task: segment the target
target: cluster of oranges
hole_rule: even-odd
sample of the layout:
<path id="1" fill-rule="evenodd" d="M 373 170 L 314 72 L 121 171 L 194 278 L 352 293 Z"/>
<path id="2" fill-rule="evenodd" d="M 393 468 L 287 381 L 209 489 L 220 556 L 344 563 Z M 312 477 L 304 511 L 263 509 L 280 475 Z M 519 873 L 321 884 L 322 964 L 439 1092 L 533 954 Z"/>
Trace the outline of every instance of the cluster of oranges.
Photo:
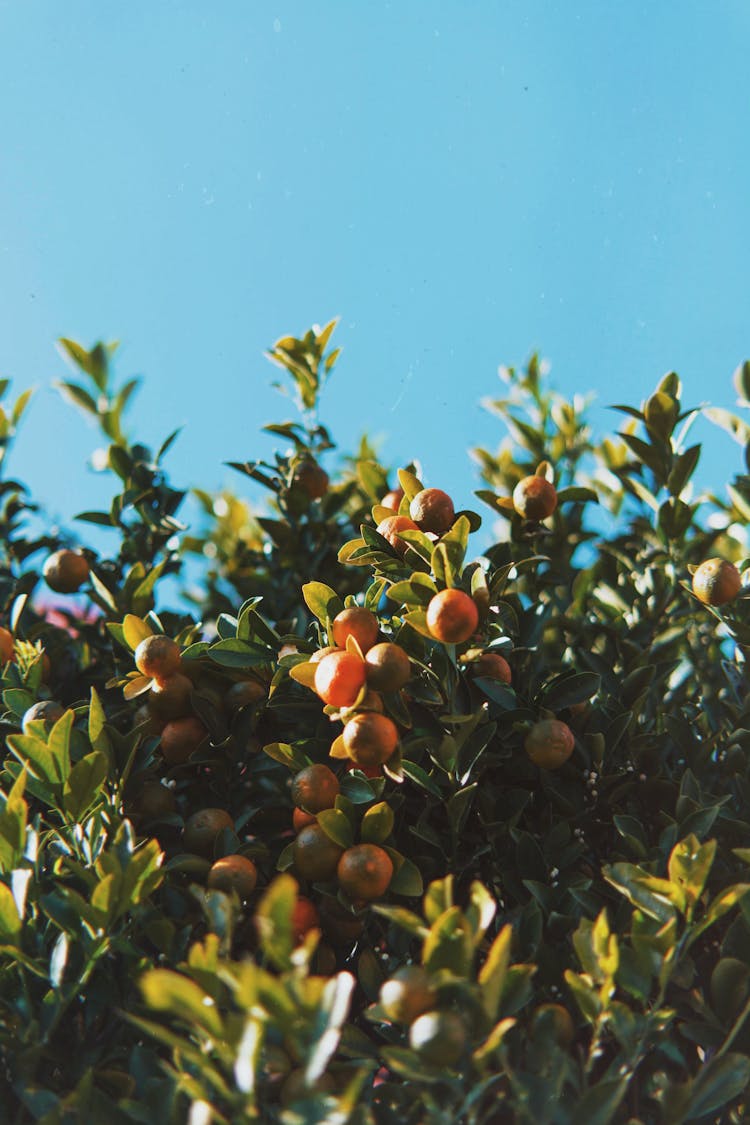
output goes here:
<path id="1" fill-rule="evenodd" d="M 397 692 L 409 681 L 411 674 L 409 657 L 403 648 L 394 642 L 379 640 L 379 621 L 375 614 L 363 607 L 350 606 L 336 615 L 331 626 L 333 645 L 320 650 L 312 656 L 311 661 L 315 666 L 312 686 L 322 701 L 337 711 L 345 713 L 345 722 L 340 745 L 351 762 L 364 769 L 379 769 L 393 754 L 399 744 L 399 733 L 396 724 L 385 712 L 381 693 Z"/>
<path id="2" fill-rule="evenodd" d="M 197 750 L 208 734 L 204 725 L 191 710 L 193 682 L 182 670 L 180 647 L 175 641 L 165 635 L 150 635 L 138 644 L 134 657 L 136 666 L 141 675 L 151 680 L 146 706 L 146 714 L 160 733 L 162 754 L 169 765 L 183 764 Z"/>
<path id="3" fill-rule="evenodd" d="M 294 804 L 293 823 L 297 833 L 293 848 L 294 867 L 298 875 L 309 882 L 329 883 L 335 880 L 340 888 L 353 903 L 361 905 L 379 898 L 386 892 L 393 876 L 393 862 L 385 849 L 373 843 L 361 843 L 345 848 L 336 843 L 326 832 L 318 821 L 318 814 L 334 807 L 340 790 L 338 778 L 330 768 L 323 764 L 311 764 L 300 771 L 293 780 L 291 793 Z"/>

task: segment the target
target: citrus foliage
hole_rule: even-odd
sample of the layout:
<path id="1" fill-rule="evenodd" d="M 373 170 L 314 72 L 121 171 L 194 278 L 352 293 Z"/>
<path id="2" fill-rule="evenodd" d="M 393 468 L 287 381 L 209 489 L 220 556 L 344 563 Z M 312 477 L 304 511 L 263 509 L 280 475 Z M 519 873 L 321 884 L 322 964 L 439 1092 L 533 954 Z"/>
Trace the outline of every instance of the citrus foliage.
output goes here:
<path id="1" fill-rule="evenodd" d="M 503 370 L 507 397 L 489 404 L 511 433 L 496 452 L 478 450 L 481 512 L 459 508 L 444 488 L 425 488 L 415 464 L 388 475 L 365 438 L 357 452 L 323 468 L 334 442 L 316 417 L 320 389 L 336 363 L 332 324 L 278 341 L 270 354 L 297 390 L 301 419 L 265 428 L 283 440 L 285 453 L 232 466 L 268 491 L 269 507 L 257 513 L 242 494 L 196 492 L 202 523 L 190 532 L 178 516 L 186 490 L 171 486 L 161 463 L 175 434 L 155 453 L 128 438 L 123 415 L 136 383 L 114 384 L 111 347 L 61 343 L 79 373 L 61 388 L 101 429 L 117 490 L 109 510 L 80 513 L 113 536 L 109 553 L 30 532 L 34 505 L 19 481 L 0 479 L 3 735 L 0 824 L 0 1099 L 8 1122 L 243 1122 L 486 1125 L 527 1120 L 552 1125 L 745 1121 L 750 1070 L 750 714 L 745 668 L 750 629 L 742 583 L 750 477 L 741 472 L 717 496 L 699 494 L 691 483 L 701 457 L 676 374 L 668 374 L 640 410 L 626 405 L 621 433 L 595 440 L 581 398 L 569 403 L 550 390 L 536 357 L 524 371 Z M 206 582 L 182 597 L 197 616 L 162 605 L 162 581 L 181 579 L 185 552 L 207 559 Z M 28 396 L 0 413 L 2 471 Z M 750 468 L 750 425 L 724 412 L 705 411 L 742 445 Z M 742 409 L 750 405 L 750 364 L 735 376 Z"/>

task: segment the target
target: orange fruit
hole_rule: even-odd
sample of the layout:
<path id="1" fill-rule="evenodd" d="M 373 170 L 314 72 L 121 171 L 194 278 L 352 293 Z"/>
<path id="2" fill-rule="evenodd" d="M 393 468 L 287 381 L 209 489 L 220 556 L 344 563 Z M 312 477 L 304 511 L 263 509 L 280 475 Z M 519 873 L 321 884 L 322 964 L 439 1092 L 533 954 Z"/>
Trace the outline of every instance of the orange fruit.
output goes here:
<path id="1" fill-rule="evenodd" d="M 340 887 L 351 900 L 368 902 L 381 897 L 386 892 L 393 875 L 393 863 L 387 852 L 380 846 L 368 843 L 353 846 L 344 851 L 339 860 L 337 868 L 337 876 Z"/>
<path id="2" fill-rule="evenodd" d="M 210 807 L 198 811 L 190 816 L 186 822 L 183 831 L 184 845 L 188 852 L 208 857 L 213 857 L 215 844 L 221 832 L 227 829 L 234 830 L 234 821 L 228 812 L 223 809 Z"/>
<path id="3" fill-rule="evenodd" d="M 390 692 L 397 691 L 407 683 L 411 676 L 411 668 L 408 655 L 400 645 L 392 642 L 380 642 L 369 649 L 365 656 L 367 684 L 379 691 Z"/>
<path id="4" fill-rule="evenodd" d="M 314 663 L 318 663 L 326 656 L 340 650 L 334 645 L 330 646 L 327 646 L 316 651 L 309 658 L 309 662 Z"/>
<path id="5" fill-rule="evenodd" d="M 143 784 L 136 794 L 133 803 L 133 812 L 147 820 L 160 819 L 175 812 L 175 798 L 172 791 L 155 778 L 149 778 Z"/>
<path id="6" fill-rule="evenodd" d="M 398 513 L 401 501 L 404 495 L 404 490 L 400 487 L 390 491 L 380 500 L 380 506 L 391 509 L 394 513 Z"/>
<path id="7" fill-rule="evenodd" d="M 434 1066 L 454 1066 L 460 1059 L 466 1047 L 467 1036 L 465 1024 L 457 1012 L 449 1010 L 433 1010 L 421 1014 L 411 1025 L 409 1032 L 409 1043 L 423 1061 Z"/>
<path id="8" fill-rule="evenodd" d="M 294 842 L 294 865 L 300 876 L 312 882 L 324 882 L 333 878 L 336 873 L 338 863 L 344 851 L 339 845 L 335 844 L 319 825 L 315 823 L 303 828 Z"/>
<path id="9" fill-rule="evenodd" d="M 165 679 L 179 670 L 181 663 L 180 648 L 174 640 L 163 635 L 152 635 L 141 641 L 135 649 L 134 658 L 136 667 L 143 676 L 159 679 Z"/>
<path id="10" fill-rule="evenodd" d="M 385 538 L 399 555 L 403 556 L 408 548 L 408 543 L 399 536 L 398 532 L 408 530 L 419 530 L 415 522 L 407 516 L 401 515 L 396 515 L 386 518 L 379 523 L 376 530 L 379 534 Z"/>
<path id="11" fill-rule="evenodd" d="M 380 987 L 379 1004 L 389 1020 L 396 1023 L 411 1024 L 419 1015 L 433 1008 L 437 1000 L 436 992 L 432 986 L 430 974 L 421 966 L 407 965 L 400 968 Z"/>
<path id="12" fill-rule="evenodd" d="M 22 720 L 22 729 L 24 734 L 32 733 L 28 725 L 33 721 L 43 721 L 50 724 L 54 724 L 64 714 L 65 710 L 58 702 L 51 700 L 45 700 L 33 704 L 24 714 Z"/>
<path id="13" fill-rule="evenodd" d="M 49 588 L 58 593 L 69 594 L 77 592 L 88 577 L 90 572 L 90 567 L 86 558 L 78 552 L 67 549 L 61 549 L 49 556 L 44 563 L 43 576 Z"/>
<path id="14" fill-rule="evenodd" d="M 0 627 L 0 659 L 3 665 L 10 661 L 15 662 L 16 659 L 14 651 L 14 639 L 12 633 L 4 627 Z"/>
<path id="15" fill-rule="evenodd" d="M 336 651 L 327 655 L 316 664 L 314 682 L 315 690 L 324 703 L 340 708 L 352 706 L 365 682 L 366 667 L 363 659 L 354 653 L 342 651 Z"/>
<path id="16" fill-rule="evenodd" d="M 497 681 L 506 684 L 510 684 L 512 679 L 511 669 L 506 659 L 498 653 L 488 652 L 483 654 L 470 665 L 476 675 Z"/>
<path id="17" fill-rule="evenodd" d="M 333 807 L 340 790 L 339 781 L 335 774 L 327 765 L 315 763 L 304 768 L 294 777 L 291 787 L 291 794 L 294 805 L 309 813 L 314 814 Z"/>
<path id="18" fill-rule="evenodd" d="M 395 750 L 399 740 L 398 730 L 394 722 L 386 716 L 375 712 L 359 712 L 345 724 L 342 736 L 345 749 L 350 759 L 358 765 L 369 766 L 379 766 L 390 758 Z"/>
<path id="19" fill-rule="evenodd" d="M 573 1021 L 567 1009 L 558 1003 L 546 1003 L 537 1007 L 533 1013 L 531 1023 L 532 1036 L 554 1041 L 561 1048 L 566 1049 L 571 1046 L 575 1037 L 575 1030 Z"/>
<path id="20" fill-rule="evenodd" d="M 295 832 L 299 833 L 302 829 L 308 825 L 317 823 L 315 815 L 307 812 L 300 808 L 295 807 L 293 811 L 292 821 Z"/>
<path id="21" fill-rule="evenodd" d="M 176 719 L 189 714 L 191 710 L 191 695 L 193 688 L 192 681 L 186 676 L 181 673 L 176 673 L 162 679 L 156 680 L 148 693 L 147 704 L 152 714 L 159 718 L 166 720 Z"/>
<path id="22" fill-rule="evenodd" d="M 293 935 L 297 943 L 301 942 L 305 935 L 312 929 L 319 928 L 320 920 L 317 909 L 309 899 L 303 896 L 298 896 L 293 909 L 291 918 Z"/>
<path id="23" fill-rule="evenodd" d="M 165 761 L 170 765 L 182 764 L 186 762 L 208 735 L 208 731 L 201 721 L 194 715 L 191 715 L 170 720 L 164 727 L 161 733 L 161 748 Z"/>
<path id="24" fill-rule="evenodd" d="M 258 874 L 256 866 L 249 858 L 234 854 L 217 859 L 210 869 L 207 880 L 207 886 L 211 889 L 216 889 L 227 892 L 236 891 L 240 899 L 248 899 L 257 885 Z"/>
<path id="25" fill-rule="evenodd" d="M 555 511 L 557 504 L 557 493 L 555 487 L 544 477 L 533 475 L 522 479 L 516 486 L 513 493 L 513 504 L 516 511 L 521 517 L 527 520 L 540 521 L 546 519 Z"/>
<path id="26" fill-rule="evenodd" d="M 562 766 L 573 752 L 575 741 L 573 733 L 566 723 L 556 719 L 543 719 L 534 724 L 526 734 L 524 746 L 526 752 L 534 764 L 546 769 L 556 769 Z"/>
<path id="27" fill-rule="evenodd" d="M 467 640 L 476 630 L 479 618 L 477 606 L 469 595 L 458 589 L 446 589 L 433 596 L 427 606 L 426 621 L 429 631 L 434 638 L 446 644 L 460 644 Z"/>
<path id="28" fill-rule="evenodd" d="M 307 495 L 311 499 L 320 499 L 325 495 L 328 489 L 329 481 L 328 475 L 313 459 L 309 458 L 300 462 L 293 474 L 293 482 L 299 486 Z"/>
<path id="29" fill-rule="evenodd" d="M 375 644 L 379 631 L 379 623 L 377 617 L 368 609 L 358 606 L 351 606 L 338 613 L 332 623 L 333 640 L 338 647 L 342 649 L 346 648 L 347 637 L 351 636 L 356 640 L 363 654 Z"/>
<path id="30" fill-rule="evenodd" d="M 409 514 L 419 527 L 423 531 L 442 535 L 450 529 L 455 519 L 455 510 L 453 502 L 450 496 L 442 490 L 435 488 L 429 488 L 421 491 L 410 502 Z"/>
<path id="31" fill-rule="evenodd" d="M 692 588 L 695 595 L 703 604 L 718 606 L 731 602 L 738 594 L 742 585 L 741 575 L 737 568 L 731 563 L 719 558 L 713 558 L 703 562 L 697 569 L 693 575 Z"/>
<path id="32" fill-rule="evenodd" d="M 368 779 L 382 778 L 383 774 L 380 766 L 366 766 L 356 762 L 350 761 L 346 768 L 349 772 L 358 768 Z"/>
<path id="33" fill-rule="evenodd" d="M 227 705 L 231 711 L 238 711 L 244 707 L 258 703 L 266 699 L 268 694 L 267 687 L 258 680 L 250 679 L 233 684 L 226 693 L 224 698 Z"/>

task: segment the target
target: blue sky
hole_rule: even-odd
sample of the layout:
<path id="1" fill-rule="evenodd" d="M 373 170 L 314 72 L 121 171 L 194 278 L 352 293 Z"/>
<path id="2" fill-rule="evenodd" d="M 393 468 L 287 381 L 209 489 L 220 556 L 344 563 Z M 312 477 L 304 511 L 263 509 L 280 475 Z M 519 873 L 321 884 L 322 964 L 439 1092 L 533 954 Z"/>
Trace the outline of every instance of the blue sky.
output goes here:
<path id="1" fill-rule="evenodd" d="M 39 388 L 12 463 L 53 513 L 65 519 L 109 495 L 109 486 L 85 468 L 96 437 L 48 386 L 67 372 L 53 345 L 59 335 L 122 340 L 118 372 L 146 376 L 131 415 L 141 437 L 155 445 L 177 424 L 186 428 L 167 461 L 175 484 L 245 487 L 221 462 L 264 456 L 272 447 L 258 427 L 290 415 L 292 408 L 269 387 L 273 372 L 261 353 L 277 337 L 340 314 L 341 363 L 324 396 L 322 418 L 346 447 L 363 431 L 382 436 L 386 461 L 422 460 L 427 483 L 448 488 L 463 507 L 478 484 L 467 447 L 498 444 L 503 429 L 478 406 L 482 396 L 499 393 L 498 364 L 521 364 L 535 348 L 548 358 L 559 390 L 598 392 L 597 424 L 620 425 L 605 403 L 642 400 L 667 369 L 682 374 L 686 401 L 733 405 L 731 372 L 750 352 L 747 258 L 750 241 L 750 148 L 748 144 L 750 7 L 744 0 L 705 3 L 497 2 L 449 3 L 169 2 L 112 3 L 0 0 L 0 374 Z M 741 468 L 740 449 L 700 426 L 711 458 L 702 478 L 720 482 Z"/>

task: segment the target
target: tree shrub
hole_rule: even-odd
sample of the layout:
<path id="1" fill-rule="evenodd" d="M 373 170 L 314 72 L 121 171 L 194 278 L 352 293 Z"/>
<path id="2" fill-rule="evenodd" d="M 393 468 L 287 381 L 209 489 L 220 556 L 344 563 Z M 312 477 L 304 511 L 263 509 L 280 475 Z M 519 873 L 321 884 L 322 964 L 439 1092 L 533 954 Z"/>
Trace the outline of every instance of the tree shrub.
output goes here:
<path id="1" fill-rule="evenodd" d="M 70 534 L 36 535 L 37 504 L 5 468 L 29 392 L 0 412 L 0 575 L 3 754 L 0 791 L 0 1106 L 13 1124 L 244 1122 L 465 1125 L 744 1122 L 750 1078 L 750 706 L 745 663 L 750 634 L 744 585 L 750 476 L 741 471 L 716 494 L 693 485 L 701 447 L 688 441 L 698 411 L 682 406 L 680 379 L 670 372 L 640 408 L 623 405 L 620 433 L 595 439 L 580 395 L 569 402 L 551 389 L 535 356 L 523 370 L 504 369 L 505 396 L 487 404 L 509 431 L 496 451 L 476 450 L 482 512 L 456 509 L 445 480 L 426 488 L 416 462 L 387 473 L 368 441 L 334 462 L 332 437 L 317 419 L 319 392 L 338 359 L 333 322 L 270 349 L 297 394 L 300 419 L 268 426 L 286 452 L 232 466 L 268 492 L 262 513 L 241 494 L 193 491 L 200 515 L 193 529 L 179 517 L 187 489 L 172 486 L 162 464 L 175 434 L 155 453 L 128 436 L 124 414 L 135 383 L 115 384 L 113 347 L 60 342 L 78 374 L 60 388 L 102 431 L 115 492 L 109 510 L 83 510 L 77 520 L 108 531 L 107 553 Z M 750 471 L 750 427 L 744 419 L 710 407 L 702 412 L 739 442 Z M 741 411 L 750 406 L 750 363 L 734 375 Z M 185 578 L 185 560 L 202 558 L 202 588 Z M 161 600 L 166 578 L 182 594 L 171 611 Z"/>

